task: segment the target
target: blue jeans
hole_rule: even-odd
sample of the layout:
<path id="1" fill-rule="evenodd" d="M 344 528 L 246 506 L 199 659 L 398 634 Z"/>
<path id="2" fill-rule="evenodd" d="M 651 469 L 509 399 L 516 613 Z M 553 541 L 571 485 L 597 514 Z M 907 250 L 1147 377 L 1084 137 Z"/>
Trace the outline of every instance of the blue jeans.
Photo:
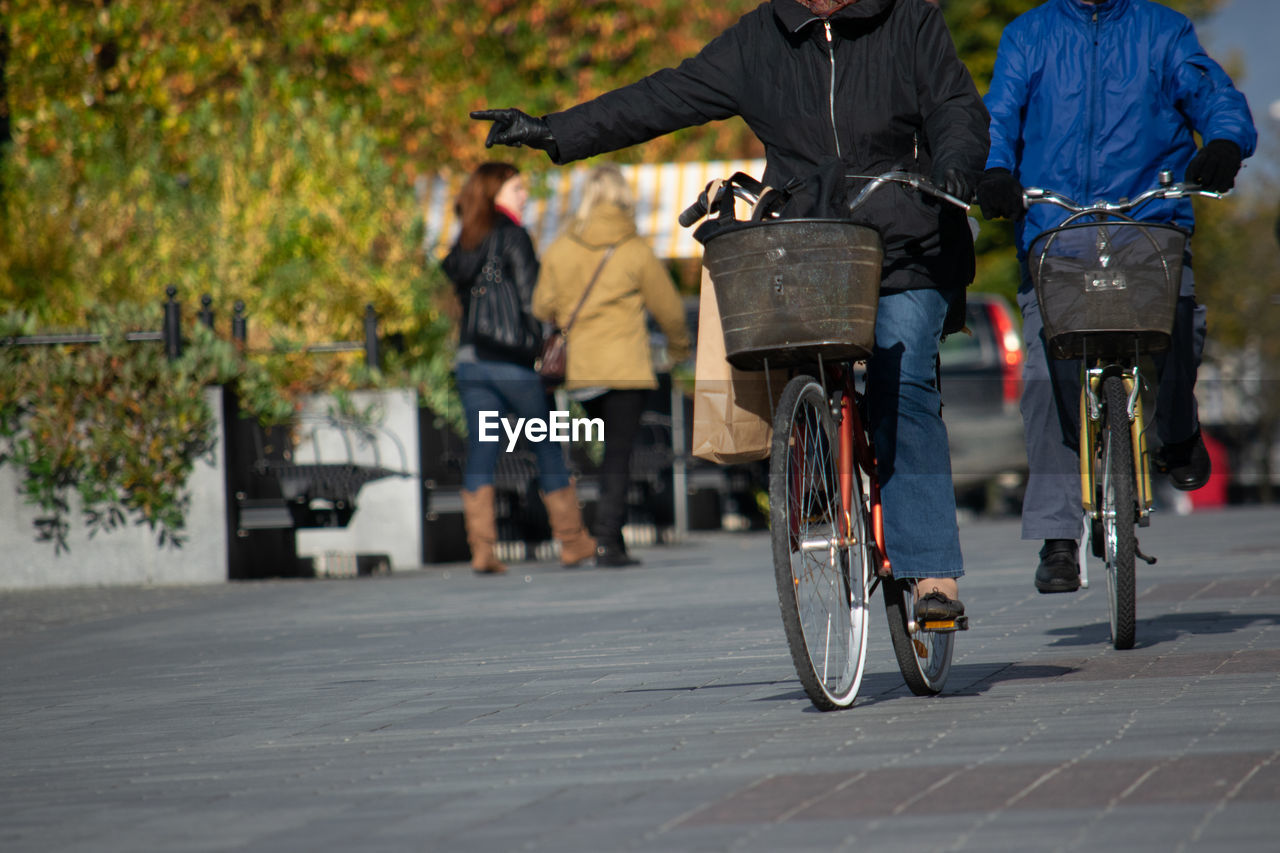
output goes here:
<path id="1" fill-rule="evenodd" d="M 495 442 L 480 442 L 479 417 L 481 411 L 498 411 L 501 417 L 548 419 L 550 407 L 540 376 L 531 368 L 500 361 L 459 362 L 455 372 L 459 393 L 465 410 L 468 430 L 468 454 L 464 475 L 464 489 L 472 491 L 494 483 L 494 475 L 499 453 L 507 451 L 508 439 L 505 430 L 499 425 L 496 432 L 499 440 Z M 549 493 L 568 486 L 570 481 L 561 444 L 551 441 L 527 442 L 535 455 L 539 471 L 539 482 L 542 492 Z"/>
<path id="2" fill-rule="evenodd" d="M 1083 364 L 1080 359 L 1049 359 L 1037 298 L 1024 260 L 1018 302 L 1023 318 L 1023 335 L 1026 345 L 1021 404 L 1029 471 L 1022 512 L 1022 539 L 1079 539 L 1082 532 L 1082 505 L 1079 466 L 1079 402 Z M 1149 412 L 1161 444 L 1186 440 L 1199 428 L 1194 388 L 1206 336 L 1205 308 L 1195 303 L 1193 274 L 1188 259 L 1184 266 L 1170 350 L 1154 357 L 1158 383 L 1154 415 Z"/>
<path id="3" fill-rule="evenodd" d="M 880 296 L 875 331 L 875 349 L 868 363 L 867 391 L 870 427 L 875 445 L 883 506 L 886 546 L 896 578 L 959 577 L 964 574 L 959 539 L 947 432 L 941 416 L 941 398 L 936 379 L 939 342 L 949 303 L 960 294 L 933 290 L 912 290 Z"/>

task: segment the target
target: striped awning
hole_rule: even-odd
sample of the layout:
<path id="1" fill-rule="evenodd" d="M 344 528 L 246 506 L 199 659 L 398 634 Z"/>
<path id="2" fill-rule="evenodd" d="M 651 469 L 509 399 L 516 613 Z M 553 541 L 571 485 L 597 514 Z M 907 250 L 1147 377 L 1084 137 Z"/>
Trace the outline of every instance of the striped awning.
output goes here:
<path id="1" fill-rule="evenodd" d="M 708 182 L 740 171 L 759 179 L 764 171 L 764 159 L 624 165 L 620 167 L 635 192 L 637 203 L 637 227 L 641 236 L 647 239 L 658 256 L 664 258 L 695 258 L 701 256 L 701 246 L 692 238 L 692 230 L 679 227 L 678 217 Z M 538 247 L 546 247 L 567 224 L 580 200 L 591 165 L 578 165 L 529 175 L 532 196 L 524 213 L 525 223 Z M 429 255 L 442 259 L 456 237 L 457 224 L 453 206 L 466 173 L 440 173 L 420 178 L 417 194 L 425 210 L 425 247 Z"/>

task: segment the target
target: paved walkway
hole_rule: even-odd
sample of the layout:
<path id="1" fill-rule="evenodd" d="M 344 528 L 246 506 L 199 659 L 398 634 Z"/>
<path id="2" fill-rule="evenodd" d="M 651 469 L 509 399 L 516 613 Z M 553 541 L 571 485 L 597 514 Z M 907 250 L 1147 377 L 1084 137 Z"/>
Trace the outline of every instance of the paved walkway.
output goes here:
<path id="1" fill-rule="evenodd" d="M 896 671 L 878 606 L 862 699 L 853 711 L 814 712 L 796 684 L 782 634 L 763 534 L 700 534 L 685 545 L 644 549 L 641 569 L 565 571 L 551 564 L 523 564 L 506 577 L 475 577 L 463 566 L 346 581 L 248 583 L 210 588 L 0 594 L 0 851 L 22 851 L 796 851 L 1265 850 L 1280 832 L 1280 508 L 1253 508 L 1156 521 L 1141 541 L 1161 562 L 1140 572 L 1138 648 L 1118 653 L 1108 646 L 1103 582 L 1077 595 L 1038 596 L 1030 585 L 1035 545 L 1019 542 L 1014 521 L 969 523 L 961 532 L 970 574 L 963 586 L 974 629 L 962 636 L 947 694 L 934 700 L 910 696 Z"/>

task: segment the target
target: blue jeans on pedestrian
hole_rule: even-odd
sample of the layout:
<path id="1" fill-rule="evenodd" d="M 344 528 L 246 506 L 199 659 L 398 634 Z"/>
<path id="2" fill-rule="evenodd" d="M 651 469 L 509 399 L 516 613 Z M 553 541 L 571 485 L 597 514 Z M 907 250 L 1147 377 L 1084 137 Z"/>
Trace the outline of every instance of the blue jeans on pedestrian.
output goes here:
<path id="1" fill-rule="evenodd" d="M 870 426 L 875 446 L 883 507 L 886 547 L 894 575 L 899 578 L 960 577 L 963 573 L 947 432 L 941 416 L 941 397 L 937 382 L 939 343 L 948 307 L 959 292 L 922 289 L 885 294 L 879 298 L 873 355 L 868 362 L 867 392 Z"/>
<path id="2" fill-rule="evenodd" d="M 481 412 L 496 411 L 501 418 L 549 419 L 550 408 L 547 395 L 540 376 L 530 368 L 507 362 L 482 360 L 474 362 L 461 362 L 456 366 L 455 375 L 459 392 L 466 415 L 468 434 L 468 453 L 464 475 L 464 489 L 471 491 L 493 484 L 499 454 L 507 452 L 508 437 L 501 425 L 497 428 L 498 442 L 480 442 L 479 417 Z M 540 488 L 545 494 L 569 486 L 570 480 L 560 443 L 547 441 L 527 442 L 535 455 L 538 467 Z"/>

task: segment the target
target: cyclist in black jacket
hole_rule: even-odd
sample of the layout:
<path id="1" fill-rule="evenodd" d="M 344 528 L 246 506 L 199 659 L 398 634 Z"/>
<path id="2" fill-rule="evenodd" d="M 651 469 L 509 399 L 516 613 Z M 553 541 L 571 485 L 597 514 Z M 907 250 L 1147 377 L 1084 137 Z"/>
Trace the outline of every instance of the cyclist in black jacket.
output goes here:
<path id="1" fill-rule="evenodd" d="M 493 121 L 486 144 L 526 145 L 542 149 L 560 164 L 633 145 L 685 127 L 740 115 L 764 145 L 767 162 L 763 182 L 774 187 L 813 183 L 817 175 L 829 189 L 835 175 L 838 193 L 823 192 L 810 209 L 790 211 L 795 215 L 831 215 L 870 177 L 896 168 L 925 174 L 954 195 L 970 199 L 988 153 L 988 115 L 965 66 L 959 61 L 939 8 L 923 0 L 773 0 L 748 13 L 689 60 L 567 110 L 536 118 L 514 109 L 481 110 L 471 117 Z M 974 273 L 972 238 L 964 214 L 905 187 L 892 187 L 874 195 L 857 217 L 881 231 L 885 252 L 875 354 L 869 363 L 871 416 L 882 476 L 887 540 L 897 576 L 933 579 L 919 588 L 920 595 L 936 594 L 918 606 L 953 614 L 961 610 L 954 580 L 963 574 L 956 523 L 947 438 L 934 379 L 938 345 L 948 308 L 959 302 Z"/>

